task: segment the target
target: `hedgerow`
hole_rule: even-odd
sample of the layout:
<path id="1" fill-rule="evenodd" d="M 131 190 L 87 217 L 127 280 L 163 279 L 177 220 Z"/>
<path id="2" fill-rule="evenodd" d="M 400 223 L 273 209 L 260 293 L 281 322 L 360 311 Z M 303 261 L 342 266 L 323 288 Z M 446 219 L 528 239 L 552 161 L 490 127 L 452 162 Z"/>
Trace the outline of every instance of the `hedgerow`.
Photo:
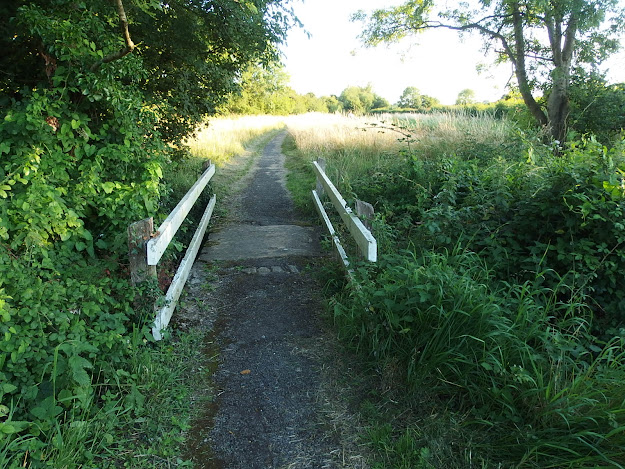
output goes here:
<path id="1" fill-rule="evenodd" d="M 243 3 L 225 0 L 210 8 L 193 0 L 131 2 L 38 0 L 29 2 L 6 2 L 0 5 L 0 162 L 0 467 L 26 466 L 35 467 L 107 466 L 107 462 L 92 463 L 98 452 L 122 443 L 111 434 L 120 414 L 144 412 L 134 358 L 142 347 L 153 347 L 148 331 L 156 285 L 135 288 L 129 284 L 126 229 L 130 223 L 150 216 L 161 221 L 181 197 L 163 177 L 163 167 L 185 156 L 181 142 L 237 88 L 238 73 L 252 63 L 272 61 L 278 54 L 273 46 L 283 39 L 292 17 L 276 0 Z M 82 438 L 93 443 L 90 449 L 79 449 L 69 466 L 57 460 L 68 447 L 65 440 L 80 429 Z"/>

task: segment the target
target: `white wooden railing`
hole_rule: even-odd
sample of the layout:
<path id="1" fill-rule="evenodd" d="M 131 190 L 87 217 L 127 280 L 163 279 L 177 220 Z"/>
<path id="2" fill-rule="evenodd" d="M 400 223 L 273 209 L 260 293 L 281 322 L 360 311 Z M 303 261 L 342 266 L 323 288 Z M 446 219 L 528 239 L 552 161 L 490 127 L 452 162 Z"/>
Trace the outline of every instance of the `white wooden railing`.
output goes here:
<path id="1" fill-rule="evenodd" d="M 357 245 L 361 255 L 368 261 L 373 262 L 377 262 L 377 242 L 371 232 L 351 209 L 325 173 L 325 162 L 321 159 L 313 163 L 313 167 L 317 177 L 317 188 L 312 193 L 315 206 L 329 233 L 344 265 L 348 271 L 350 263 L 348 257 L 334 228 L 327 214 L 321 201 L 321 197 L 325 193 L 333 204 Z"/>
<path id="2" fill-rule="evenodd" d="M 212 177 L 215 173 L 215 165 L 211 163 L 200 177 L 156 231 L 153 233 L 153 222 L 151 218 L 134 223 L 128 228 L 131 276 L 133 283 L 138 283 L 150 277 L 156 277 L 156 266 L 176 233 L 192 207 Z M 216 196 L 212 195 L 194 235 L 165 296 L 161 298 L 163 306 L 156 308 L 156 315 L 152 331 L 155 340 L 161 340 L 163 331 L 169 323 L 198 252 L 216 202 Z"/>

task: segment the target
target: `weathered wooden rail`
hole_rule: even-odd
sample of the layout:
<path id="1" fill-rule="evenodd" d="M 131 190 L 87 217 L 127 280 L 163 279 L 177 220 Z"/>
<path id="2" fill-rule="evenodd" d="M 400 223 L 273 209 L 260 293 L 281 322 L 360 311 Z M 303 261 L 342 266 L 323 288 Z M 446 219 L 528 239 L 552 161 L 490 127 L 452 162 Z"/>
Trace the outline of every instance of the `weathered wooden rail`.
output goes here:
<path id="1" fill-rule="evenodd" d="M 130 225 L 128 229 L 131 278 L 132 282 L 137 284 L 151 277 L 156 278 L 156 266 L 173 238 L 198 198 L 212 177 L 215 173 L 215 165 L 210 163 L 208 167 L 157 230 L 153 233 L 153 222 L 152 218 L 145 219 Z M 181 262 L 169 288 L 162 301 L 162 307 L 155 307 L 156 315 L 152 331 L 155 340 L 162 340 L 162 331 L 168 326 L 180 296 L 198 252 L 216 202 L 216 198 L 214 194 L 209 202 L 193 237 Z"/>
<path id="2" fill-rule="evenodd" d="M 317 161 L 313 162 L 313 167 L 317 177 L 317 188 L 312 191 L 312 194 L 315 206 L 331 237 L 345 268 L 349 271 L 349 267 L 350 263 L 347 255 L 321 201 L 321 197 L 326 193 L 351 235 L 354 239 L 361 255 L 368 261 L 373 262 L 377 262 L 377 241 L 370 231 L 350 208 L 347 203 L 325 173 L 325 161 L 321 159 Z M 360 202 L 359 206 L 362 207 L 364 212 L 373 213 L 372 207 L 364 202 Z"/>

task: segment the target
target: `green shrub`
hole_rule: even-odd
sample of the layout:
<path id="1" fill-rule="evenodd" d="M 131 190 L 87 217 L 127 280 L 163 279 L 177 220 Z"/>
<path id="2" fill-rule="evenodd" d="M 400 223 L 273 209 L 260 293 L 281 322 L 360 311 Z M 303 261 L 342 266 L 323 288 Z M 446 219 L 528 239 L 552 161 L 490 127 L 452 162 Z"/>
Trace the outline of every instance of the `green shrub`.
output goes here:
<path id="1" fill-rule="evenodd" d="M 454 213 L 470 213 L 469 228 L 464 231 L 472 236 L 471 248 L 481 251 L 487 263 L 498 271 L 501 278 L 515 277 L 523 281 L 533 276 L 535 272 L 547 269 L 558 273 L 550 279 L 553 287 L 561 277 L 568 276 L 567 281 L 577 293 L 584 296 L 597 315 L 614 326 L 623 323 L 625 308 L 625 292 L 618 287 L 625 264 L 625 251 L 621 248 L 625 242 L 625 200 L 623 196 L 622 179 L 625 162 L 622 150 L 618 148 L 610 150 L 591 140 L 580 144 L 572 143 L 563 156 L 550 158 L 539 163 L 518 165 L 513 171 L 506 167 L 494 182 L 491 171 L 486 170 L 480 187 L 475 192 L 483 192 L 480 199 L 490 201 L 490 207 L 474 203 L 475 197 L 469 198 L 454 207 Z"/>
<path id="2" fill-rule="evenodd" d="M 501 280 L 517 279 L 521 283 L 533 279 L 537 272 L 549 271 L 549 286 L 555 287 L 564 276 L 574 292 L 585 297 L 597 316 L 613 326 L 623 323 L 625 308 L 625 291 L 618 287 L 625 264 L 625 204 L 623 184 L 625 161 L 622 145 L 608 149 L 591 139 L 569 145 L 561 156 L 552 156 L 543 148 L 540 154 L 529 147 L 523 158 L 504 149 L 501 154 L 488 149 L 482 152 L 460 150 L 456 154 L 424 159 L 416 157 L 412 161 L 402 157 L 387 171 L 378 171 L 351 183 L 351 189 L 357 198 L 376 201 L 377 216 L 393 227 L 398 249 L 410 245 L 450 249 L 459 243 L 478 253 Z M 476 158 L 467 158 L 473 152 Z"/>
<path id="3" fill-rule="evenodd" d="M 581 302 L 558 300 L 559 291 L 544 286 L 545 276 L 539 276 L 532 282 L 493 289 L 489 273 L 475 254 L 464 252 L 441 254 L 427 252 L 420 258 L 408 253 L 383 257 L 376 267 L 360 267 L 354 274 L 359 287 L 352 288 L 350 298 L 334 303 L 335 319 L 343 336 L 352 341 L 375 361 L 398 363 L 411 387 L 423 387 L 445 395 L 459 412 L 470 412 L 476 424 L 490 428 L 497 433 L 489 443 L 494 447 L 504 448 L 510 459 L 542 467 L 577 467 L 581 464 L 623 463 L 625 417 L 622 413 L 625 370 L 623 339 L 617 338 L 604 346 L 595 342 L 589 331 L 588 311 Z"/>

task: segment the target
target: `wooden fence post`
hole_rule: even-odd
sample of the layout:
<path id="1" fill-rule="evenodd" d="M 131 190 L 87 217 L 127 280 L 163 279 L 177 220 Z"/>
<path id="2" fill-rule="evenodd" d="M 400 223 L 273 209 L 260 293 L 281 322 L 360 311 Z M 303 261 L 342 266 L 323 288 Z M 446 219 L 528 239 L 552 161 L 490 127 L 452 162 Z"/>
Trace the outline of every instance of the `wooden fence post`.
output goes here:
<path id="1" fill-rule="evenodd" d="M 320 180 L 318 176 L 316 179 L 316 191 L 319 198 L 322 198 L 325 192 Z M 320 157 L 318 158 L 317 159 L 317 163 L 321 169 L 325 172 L 326 168 L 326 160 Z"/>
<path id="2" fill-rule="evenodd" d="M 357 215 L 364 218 L 363 223 L 371 232 L 372 227 L 371 222 L 374 216 L 374 207 L 370 204 L 366 202 L 357 199 L 356 202 L 356 207 L 355 205 Z"/>
<path id="3" fill-rule="evenodd" d="M 147 265 L 147 242 L 150 240 L 153 233 L 153 218 L 151 217 L 131 224 L 128 228 L 128 240 L 131 282 L 136 285 L 152 277 L 157 278 L 156 265 Z"/>

